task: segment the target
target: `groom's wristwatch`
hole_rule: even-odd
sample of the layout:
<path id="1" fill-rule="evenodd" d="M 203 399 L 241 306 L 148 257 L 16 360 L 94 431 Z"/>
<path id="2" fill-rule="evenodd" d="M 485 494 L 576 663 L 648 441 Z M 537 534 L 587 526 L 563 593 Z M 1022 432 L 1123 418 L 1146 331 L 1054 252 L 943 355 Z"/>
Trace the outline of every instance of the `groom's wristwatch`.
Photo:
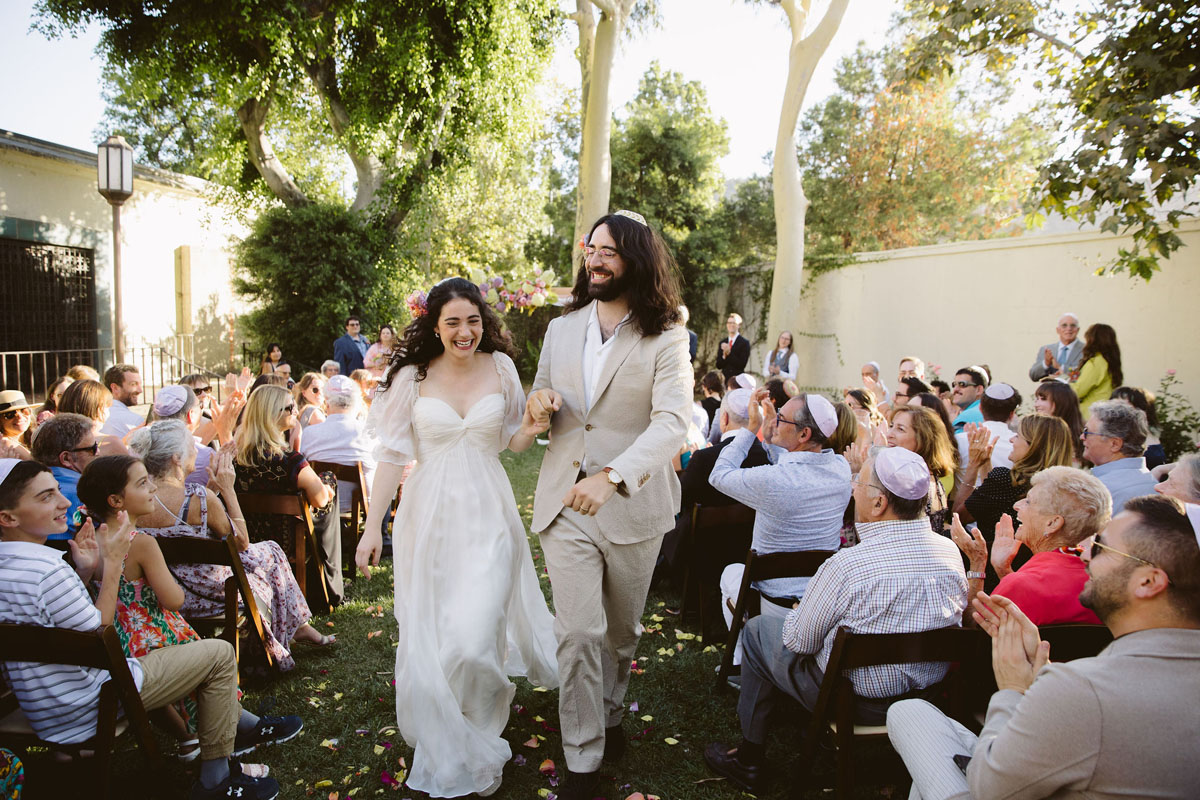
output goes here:
<path id="1" fill-rule="evenodd" d="M 602 470 L 606 476 L 609 483 L 613 485 L 617 492 L 623 496 L 628 498 L 628 492 L 623 478 L 611 467 L 606 467 Z"/>

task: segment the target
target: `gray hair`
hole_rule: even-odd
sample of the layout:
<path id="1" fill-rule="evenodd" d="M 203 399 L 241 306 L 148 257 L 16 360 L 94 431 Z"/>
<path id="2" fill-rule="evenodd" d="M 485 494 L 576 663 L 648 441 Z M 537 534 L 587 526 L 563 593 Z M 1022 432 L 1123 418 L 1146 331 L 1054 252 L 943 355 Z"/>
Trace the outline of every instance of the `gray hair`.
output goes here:
<path id="1" fill-rule="evenodd" d="M 734 423 L 744 427 L 749 424 L 748 416 L 743 416 L 733 409 L 733 405 L 730 399 L 734 392 L 727 392 L 721 400 L 720 410 L 729 416 L 730 420 Z"/>
<path id="2" fill-rule="evenodd" d="M 1194 453 L 1182 456 L 1178 461 L 1173 469 L 1182 470 L 1182 473 L 1189 481 L 1188 492 L 1190 498 L 1189 502 L 1200 502 L 1200 454 Z"/>
<path id="3" fill-rule="evenodd" d="M 181 463 L 186 461 L 189 446 L 194 447 L 194 439 L 191 432 L 183 421 L 175 419 L 157 421 L 146 427 L 135 430 L 130 436 L 128 444 L 131 452 L 142 460 L 151 476 L 158 477 L 165 475 L 174 465 L 177 457 Z"/>
<path id="4" fill-rule="evenodd" d="M 1142 456 L 1145 450 L 1145 442 L 1149 434 L 1148 420 L 1144 412 L 1125 403 L 1108 401 L 1094 403 L 1089 411 L 1100 423 L 1099 433 L 1109 437 L 1122 439 L 1121 454 L 1132 458 Z"/>
<path id="5" fill-rule="evenodd" d="M 1092 474 L 1076 468 L 1064 466 L 1053 466 L 1034 474 L 1031 479 L 1031 492 L 1034 487 L 1045 487 L 1047 499 L 1047 510 L 1064 517 L 1064 526 L 1056 538 L 1058 546 L 1072 546 L 1097 533 L 1108 523 L 1112 514 L 1112 501 L 1110 493 L 1106 486 Z"/>
<path id="6" fill-rule="evenodd" d="M 59 458 L 62 452 L 74 449 L 95 429 L 95 423 L 86 416 L 67 412 L 59 412 L 38 427 L 34 434 L 31 449 L 33 459 L 49 467 L 62 466 Z"/>
<path id="7" fill-rule="evenodd" d="M 334 360 L 326 360 L 321 364 L 320 372 L 325 375 L 326 370 L 333 366 L 338 371 L 334 374 L 340 374 L 340 363 Z"/>
<path id="8" fill-rule="evenodd" d="M 325 401 L 326 405 L 331 412 L 335 409 L 346 413 L 349 413 L 358 407 L 361 396 L 361 392 L 356 390 L 351 392 L 325 392 Z"/>

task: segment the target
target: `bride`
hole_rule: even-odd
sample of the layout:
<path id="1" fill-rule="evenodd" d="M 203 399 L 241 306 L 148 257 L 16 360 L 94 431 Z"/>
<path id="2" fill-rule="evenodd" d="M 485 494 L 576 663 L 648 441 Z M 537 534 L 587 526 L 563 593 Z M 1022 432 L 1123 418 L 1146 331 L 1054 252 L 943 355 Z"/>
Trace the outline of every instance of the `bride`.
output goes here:
<path id="1" fill-rule="evenodd" d="M 512 489 L 497 454 L 505 448 L 518 452 L 528 448 L 539 429 L 525 413 L 525 397 L 496 314 L 485 303 L 478 287 L 463 278 L 450 278 L 430 289 L 426 311 L 409 325 L 375 397 L 366 427 L 379 441 L 370 510 L 355 561 L 366 578 L 381 553 L 381 522 L 399 485 L 405 465 L 416 459 L 394 521 L 395 614 L 399 627 L 395 685 L 398 728 L 415 753 L 407 785 L 436 797 L 491 794 L 500 787 L 503 767 L 512 754 L 503 736 L 515 688 L 507 676 L 519 674 L 548 689 L 558 686 L 553 620 L 541 591 Z"/>

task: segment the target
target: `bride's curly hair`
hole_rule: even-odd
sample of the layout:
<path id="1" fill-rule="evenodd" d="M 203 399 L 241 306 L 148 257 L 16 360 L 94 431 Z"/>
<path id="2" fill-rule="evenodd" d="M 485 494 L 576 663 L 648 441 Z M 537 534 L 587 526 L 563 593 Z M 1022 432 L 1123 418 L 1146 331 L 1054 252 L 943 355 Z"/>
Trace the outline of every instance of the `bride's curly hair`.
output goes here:
<path id="1" fill-rule="evenodd" d="M 478 308 L 482 319 L 483 333 L 476 351 L 486 353 L 501 352 L 511 357 L 515 355 L 508 332 L 503 330 L 499 316 L 485 301 L 477 285 L 462 277 L 453 277 L 442 281 L 431 288 L 426 299 L 426 311 L 411 322 L 404 331 L 401 341 L 395 348 L 385 377 L 376 391 L 386 390 L 397 372 L 403 367 L 412 364 L 417 366 L 417 381 L 424 380 L 429 362 L 446 351 L 444 345 L 435 331 L 443 306 L 452 299 L 465 298 Z"/>

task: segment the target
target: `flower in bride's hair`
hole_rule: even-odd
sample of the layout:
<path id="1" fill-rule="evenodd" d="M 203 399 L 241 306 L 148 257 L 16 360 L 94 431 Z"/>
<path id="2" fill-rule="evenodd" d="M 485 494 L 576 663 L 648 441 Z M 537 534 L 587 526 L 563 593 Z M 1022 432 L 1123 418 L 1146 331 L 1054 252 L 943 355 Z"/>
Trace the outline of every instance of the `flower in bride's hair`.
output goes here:
<path id="1" fill-rule="evenodd" d="M 419 289 L 413 291 L 406 299 L 406 304 L 411 315 L 415 318 L 422 316 L 427 312 L 427 296 L 424 291 Z"/>

